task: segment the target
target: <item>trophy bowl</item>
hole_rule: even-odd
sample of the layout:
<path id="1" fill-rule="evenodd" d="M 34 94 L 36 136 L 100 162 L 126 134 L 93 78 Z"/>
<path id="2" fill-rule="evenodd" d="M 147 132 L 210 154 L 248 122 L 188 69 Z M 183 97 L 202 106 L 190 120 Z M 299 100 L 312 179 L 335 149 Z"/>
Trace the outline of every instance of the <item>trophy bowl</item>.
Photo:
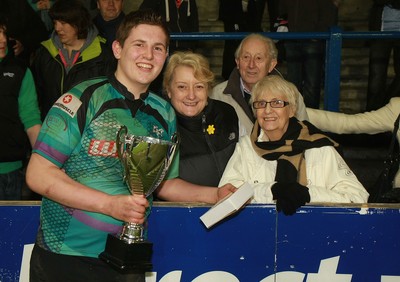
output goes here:
<path id="1" fill-rule="evenodd" d="M 124 169 L 124 179 L 131 194 L 143 195 L 147 197 L 153 193 L 154 191 L 164 179 L 174 157 L 179 142 L 176 134 L 172 137 L 171 141 L 164 140 L 147 136 L 128 135 L 126 126 L 122 126 L 117 133 L 117 150 L 119 159 Z M 125 270 L 148 271 L 152 269 L 151 257 L 152 255 L 152 243 L 144 239 L 145 224 L 141 224 L 125 222 L 121 233 L 117 236 L 110 234 L 108 235 L 105 249 L 99 256 L 103 260 L 120 270 Z"/>

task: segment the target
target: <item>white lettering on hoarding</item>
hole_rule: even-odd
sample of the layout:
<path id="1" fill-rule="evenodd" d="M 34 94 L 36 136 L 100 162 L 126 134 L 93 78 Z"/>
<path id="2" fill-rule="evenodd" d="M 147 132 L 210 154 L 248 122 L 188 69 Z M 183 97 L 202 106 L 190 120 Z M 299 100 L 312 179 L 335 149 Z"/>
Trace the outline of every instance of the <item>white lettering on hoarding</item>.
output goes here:
<path id="1" fill-rule="evenodd" d="M 339 262 L 340 256 L 336 256 L 338 257 L 334 257 L 327 259 L 321 260 L 320 265 L 318 272 L 319 273 L 309 273 L 307 277 L 307 282 L 317 282 L 321 281 L 328 282 L 351 282 L 352 276 L 351 274 L 338 274 L 336 273 Z"/>
<path id="2" fill-rule="evenodd" d="M 338 274 L 336 273 L 339 262 L 340 256 L 330 258 L 321 260 L 318 273 L 309 273 L 305 282 L 318 282 L 322 281 L 327 282 L 351 282 L 352 278 L 352 274 Z M 202 274 L 190 281 L 193 282 L 241 282 L 234 274 L 224 271 L 211 271 Z M 304 282 L 305 273 L 290 271 L 283 271 L 267 276 L 258 282 Z M 145 282 L 181 282 L 182 270 L 175 270 L 166 274 L 157 281 L 157 272 L 147 272 Z M 24 246 L 23 257 L 20 272 L 21 273 L 19 282 L 29 282 L 29 261 L 33 245 L 33 244 Z M 400 282 L 400 276 L 381 275 L 381 282 Z"/>

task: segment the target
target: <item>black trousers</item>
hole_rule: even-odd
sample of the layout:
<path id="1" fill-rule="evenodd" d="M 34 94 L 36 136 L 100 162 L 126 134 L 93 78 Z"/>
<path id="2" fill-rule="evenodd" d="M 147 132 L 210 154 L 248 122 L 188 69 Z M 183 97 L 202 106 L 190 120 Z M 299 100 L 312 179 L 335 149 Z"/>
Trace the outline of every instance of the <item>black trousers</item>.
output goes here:
<path id="1" fill-rule="evenodd" d="M 368 89 L 366 110 L 368 111 L 375 110 L 387 104 L 391 98 L 400 96 L 400 39 L 394 39 L 392 40 L 376 40 L 370 42 L 369 67 Z M 390 60 L 393 55 L 393 60 L 394 76 L 392 80 L 388 82 L 388 72 Z"/>
<path id="2" fill-rule="evenodd" d="M 57 254 L 43 249 L 35 244 L 30 261 L 30 282 L 52 282 L 57 281 L 64 282 L 80 282 L 84 281 L 109 282 L 145 282 L 145 273 L 121 273 L 116 270 L 101 260 L 96 258 L 89 257 L 73 256 Z"/>

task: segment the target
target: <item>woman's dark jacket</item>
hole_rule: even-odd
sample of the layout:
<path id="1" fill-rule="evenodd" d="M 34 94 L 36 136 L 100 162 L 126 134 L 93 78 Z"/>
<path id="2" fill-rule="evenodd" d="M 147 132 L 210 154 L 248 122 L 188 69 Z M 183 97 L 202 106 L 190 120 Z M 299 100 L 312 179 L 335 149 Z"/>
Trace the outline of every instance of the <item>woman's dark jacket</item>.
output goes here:
<path id="1" fill-rule="evenodd" d="M 32 66 L 32 71 L 34 76 L 42 118 L 43 120 L 54 103 L 59 97 L 70 89 L 76 84 L 87 79 L 104 76 L 115 70 L 116 65 L 116 61 L 110 49 L 105 43 L 105 39 L 97 35 L 90 45 L 82 51 L 77 61 L 67 73 L 61 60 L 58 49 L 54 44 L 51 39 L 44 41 L 38 51 Z"/>
<path id="2" fill-rule="evenodd" d="M 185 117 L 177 113 L 178 129 L 181 138 L 180 149 L 180 178 L 192 183 L 209 186 L 217 186 L 227 163 L 233 152 L 239 136 L 238 122 L 238 118 L 233 107 L 226 103 L 220 101 L 209 99 L 208 104 L 201 114 L 193 118 Z"/>

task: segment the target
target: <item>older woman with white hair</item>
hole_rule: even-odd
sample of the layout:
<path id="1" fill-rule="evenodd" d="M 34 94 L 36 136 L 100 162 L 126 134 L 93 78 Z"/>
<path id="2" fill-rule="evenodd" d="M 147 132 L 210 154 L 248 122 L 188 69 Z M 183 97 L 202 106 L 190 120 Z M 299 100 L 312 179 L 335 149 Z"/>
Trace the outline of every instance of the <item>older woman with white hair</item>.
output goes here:
<path id="1" fill-rule="evenodd" d="M 335 148 L 339 145 L 307 121 L 299 121 L 295 116 L 297 103 L 298 91 L 295 85 L 273 74 L 262 79 L 254 86 L 251 101 L 256 121 L 251 135 L 241 137 L 220 181 L 219 186 L 229 183 L 237 187 L 247 182 L 254 187 L 254 194 L 251 203 L 276 203 L 277 209 L 287 215 L 294 214 L 299 207 L 309 202 L 366 203 L 369 195 Z"/>

